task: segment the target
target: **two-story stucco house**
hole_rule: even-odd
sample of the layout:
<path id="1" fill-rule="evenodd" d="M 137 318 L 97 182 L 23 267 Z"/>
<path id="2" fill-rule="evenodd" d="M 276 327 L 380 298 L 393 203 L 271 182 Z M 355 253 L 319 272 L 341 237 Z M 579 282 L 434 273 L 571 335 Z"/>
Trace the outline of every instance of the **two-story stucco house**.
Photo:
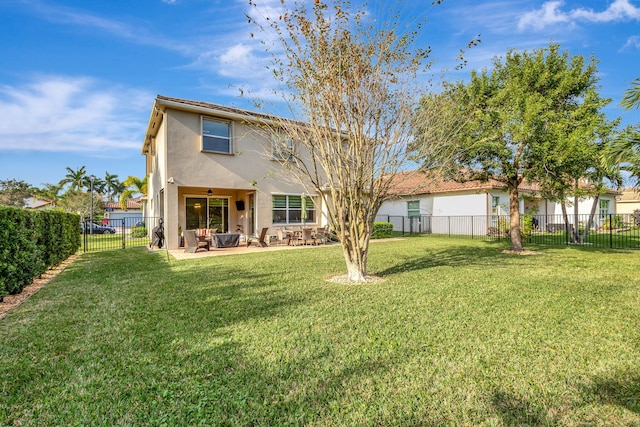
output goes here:
<path id="1" fill-rule="evenodd" d="M 283 155 L 282 140 L 272 143 L 264 133 L 258 131 L 258 124 L 271 118 L 267 115 L 209 103 L 157 96 L 154 101 L 141 153 L 146 157 L 146 175 L 148 179 L 147 198 L 145 217 L 163 218 L 166 241 L 170 250 L 179 247 L 179 230 L 217 228 L 218 231 L 254 235 L 264 227 L 274 228 L 294 224 L 323 225 L 321 198 L 306 189 L 300 184 L 286 179 L 278 172 L 282 166 L 278 160 Z M 296 150 L 295 144 L 287 143 L 288 149 Z"/>

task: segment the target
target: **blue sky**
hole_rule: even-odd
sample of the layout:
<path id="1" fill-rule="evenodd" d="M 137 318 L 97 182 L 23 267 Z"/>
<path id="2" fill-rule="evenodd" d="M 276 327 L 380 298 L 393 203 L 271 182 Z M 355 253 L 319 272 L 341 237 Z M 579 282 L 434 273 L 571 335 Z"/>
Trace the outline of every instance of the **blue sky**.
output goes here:
<path id="1" fill-rule="evenodd" d="M 56 183 L 65 176 L 67 165 L 73 169 L 86 165 L 88 173 L 103 177 L 106 171 L 124 180 L 128 175 L 144 176 L 144 159 L 140 151 L 153 100 L 157 94 L 253 109 L 251 94 L 268 98 L 274 86 L 265 70 L 267 59 L 259 42 L 249 36 L 251 32 L 263 37 L 244 17 L 250 8 L 247 0 L 111 0 L 93 1 L 46 0 L 1 0 L 0 8 L 0 179 L 18 179 L 39 186 L 45 183 Z M 433 48 L 433 72 L 450 80 L 466 78 L 471 70 L 489 67 L 494 56 L 502 56 L 511 48 L 526 50 L 547 46 L 552 40 L 572 54 L 593 55 L 599 60 L 601 95 L 614 99 L 606 111 L 611 118 L 620 116 L 626 124 L 640 123 L 640 112 L 620 110 L 618 103 L 632 80 L 640 76 L 640 0 L 554 1 L 522 0 L 483 1 L 479 0 L 446 0 L 434 7 L 429 0 L 399 2 L 406 23 L 410 25 L 423 16 L 429 17 L 420 42 Z M 466 54 L 468 65 L 461 71 L 453 71 L 459 50 L 478 33 L 483 42 Z M 385 13 L 384 0 L 370 0 L 370 13 L 381 16 Z M 256 0 L 275 14 L 280 0 Z"/>

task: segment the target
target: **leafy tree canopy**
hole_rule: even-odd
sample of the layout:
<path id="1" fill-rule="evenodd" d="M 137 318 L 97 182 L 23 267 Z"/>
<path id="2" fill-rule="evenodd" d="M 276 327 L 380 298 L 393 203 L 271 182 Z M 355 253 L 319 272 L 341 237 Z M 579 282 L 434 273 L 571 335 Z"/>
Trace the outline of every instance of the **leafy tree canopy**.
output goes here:
<path id="1" fill-rule="evenodd" d="M 493 179 L 506 184 L 510 198 L 510 231 L 512 250 L 519 251 L 523 250 L 520 229 L 518 187 L 524 179 L 548 183 L 550 189 L 565 182 L 567 172 L 573 179 L 582 176 L 591 168 L 596 166 L 596 144 L 607 129 L 601 110 L 610 100 L 601 98 L 597 91 L 597 61 L 592 57 L 588 62 L 581 55 L 569 56 L 568 52 L 561 52 L 559 44 L 552 44 L 548 47 L 529 52 L 509 51 L 504 58 L 495 58 L 492 70 L 472 71 L 469 82 L 458 82 L 446 86 L 443 92 L 423 97 L 414 122 L 418 144 L 425 168 L 438 167 L 448 171 L 450 177 L 460 181 Z M 449 112 L 428 122 L 421 117 L 426 112 L 432 111 L 435 105 L 448 105 Z M 440 120 L 447 120 L 456 131 L 448 134 L 445 140 L 432 128 Z"/>

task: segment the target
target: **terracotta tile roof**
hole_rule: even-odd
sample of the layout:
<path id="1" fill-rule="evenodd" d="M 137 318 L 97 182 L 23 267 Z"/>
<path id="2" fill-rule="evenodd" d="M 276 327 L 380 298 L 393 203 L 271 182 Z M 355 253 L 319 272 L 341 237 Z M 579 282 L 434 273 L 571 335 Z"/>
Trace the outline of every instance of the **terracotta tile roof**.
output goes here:
<path id="1" fill-rule="evenodd" d="M 132 209 L 141 209 L 142 207 L 141 201 L 141 197 L 135 197 L 137 198 L 128 199 L 126 204 L 126 208 L 127 210 Z M 121 209 L 119 201 L 115 201 L 117 202 L 113 202 L 105 203 L 104 207 L 106 208 Z"/>
<path id="2" fill-rule="evenodd" d="M 393 179 L 394 183 L 391 185 L 390 194 L 395 196 L 431 194 L 444 193 L 492 190 L 506 190 L 506 185 L 495 180 L 490 180 L 486 182 L 480 181 L 459 182 L 437 178 L 433 178 L 423 173 L 412 171 L 397 173 Z M 519 187 L 520 192 L 534 192 L 539 191 L 539 184 L 524 182 Z"/>

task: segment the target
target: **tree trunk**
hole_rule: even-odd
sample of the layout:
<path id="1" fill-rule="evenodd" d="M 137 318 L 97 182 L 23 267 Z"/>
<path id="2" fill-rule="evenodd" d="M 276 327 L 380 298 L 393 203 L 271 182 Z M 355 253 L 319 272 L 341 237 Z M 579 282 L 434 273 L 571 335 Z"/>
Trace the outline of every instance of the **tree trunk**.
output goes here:
<path id="1" fill-rule="evenodd" d="M 570 224 L 565 201 L 561 201 L 561 207 L 564 221 L 565 225 L 565 232 L 566 234 L 569 238 L 571 243 L 575 243 L 573 239 L 573 234 L 570 229 Z"/>
<path id="2" fill-rule="evenodd" d="M 347 269 L 348 281 L 355 283 L 365 283 L 367 274 L 367 261 L 369 236 L 362 235 L 358 236 L 352 228 L 350 233 L 345 236 L 342 242 L 343 252 Z"/>
<path id="3" fill-rule="evenodd" d="M 517 185 L 514 188 L 513 186 L 509 189 L 510 209 L 510 228 L 511 250 L 517 252 L 521 252 L 523 248 L 520 223 L 519 202 L 519 195 Z"/>
<path id="4" fill-rule="evenodd" d="M 581 243 L 584 243 L 591 227 L 593 223 L 593 219 L 594 219 L 599 201 L 599 199 L 600 195 L 596 195 L 593 202 L 588 220 L 584 230 L 583 231 L 580 240 Z"/>
<path id="5" fill-rule="evenodd" d="M 578 185 L 578 181 L 576 180 L 574 188 L 574 218 L 572 236 L 572 241 L 576 243 L 581 243 L 580 239 L 579 226 L 579 199 L 577 195 Z"/>

